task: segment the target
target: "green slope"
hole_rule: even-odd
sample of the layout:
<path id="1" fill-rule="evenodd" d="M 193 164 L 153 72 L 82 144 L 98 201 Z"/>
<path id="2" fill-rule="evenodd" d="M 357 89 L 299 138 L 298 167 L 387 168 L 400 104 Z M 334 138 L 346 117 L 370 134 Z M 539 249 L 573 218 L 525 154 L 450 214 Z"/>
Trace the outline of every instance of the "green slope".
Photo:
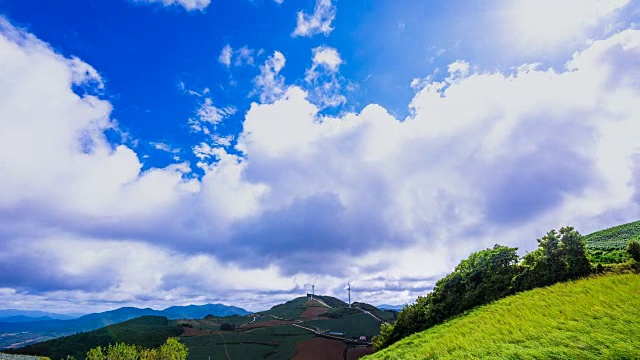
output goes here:
<path id="1" fill-rule="evenodd" d="M 592 278 L 524 292 L 475 309 L 466 314 L 408 337 L 366 359 L 473 359 L 477 358 L 524 359 L 640 359 L 640 319 L 638 310 L 640 306 L 640 275 L 618 275 Z"/>

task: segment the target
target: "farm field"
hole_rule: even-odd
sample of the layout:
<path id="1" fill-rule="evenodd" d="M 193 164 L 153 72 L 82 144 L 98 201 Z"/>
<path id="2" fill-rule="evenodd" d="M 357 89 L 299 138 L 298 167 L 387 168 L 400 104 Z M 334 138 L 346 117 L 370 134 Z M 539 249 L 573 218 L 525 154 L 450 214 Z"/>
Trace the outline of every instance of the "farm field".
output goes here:
<path id="1" fill-rule="evenodd" d="M 337 340 L 333 340 L 322 338 L 314 338 L 297 345 L 297 352 L 293 358 L 293 360 L 306 360 L 311 358 L 321 360 L 326 360 L 341 359 L 346 349 L 345 343 Z"/>
<path id="2" fill-rule="evenodd" d="M 542 359 L 640 359 L 640 319 L 637 315 L 640 304 L 640 275 L 627 274 L 596 277 L 537 289 L 517 294 L 478 308 L 432 328 L 405 338 L 390 347 L 372 355 L 366 359 L 442 359 L 483 358 Z"/>
<path id="3" fill-rule="evenodd" d="M 588 256 L 591 262 L 595 264 L 618 264 L 623 263 L 629 260 L 629 255 L 626 250 L 628 242 L 635 240 L 640 240 L 640 221 L 636 221 L 595 232 L 585 236 L 586 247 Z"/>
<path id="4" fill-rule="evenodd" d="M 307 321 L 303 322 L 305 326 L 317 328 L 322 331 L 327 331 L 344 333 L 346 337 L 373 336 L 379 334 L 380 323 L 368 314 L 360 313 L 356 313 L 336 319 L 324 319 Z"/>
<path id="5" fill-rule="evenodd" d="M 593 233 L 585 236 L 586 246 L 588 250 L 622 250 L 626 248 L 628 242 L 635 240 L 640 240 L 640 221 L 633 222 L 613 227 L 599 231 Z"/>

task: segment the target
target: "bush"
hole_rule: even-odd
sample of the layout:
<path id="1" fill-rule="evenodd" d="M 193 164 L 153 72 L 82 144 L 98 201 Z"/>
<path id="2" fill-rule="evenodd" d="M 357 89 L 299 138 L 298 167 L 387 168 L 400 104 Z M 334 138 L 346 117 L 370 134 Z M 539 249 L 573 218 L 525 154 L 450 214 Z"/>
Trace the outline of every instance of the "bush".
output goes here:
<path id="1" fill-rule="evenodd" d="M 158 348 L 152 349 L 130 345 L 124 343 L 112 344 L 105 348 L 100 346 L 90 349 L 86 355 L 86 360 L 185 360 L 188 354 L 188 351 L 185 345 L 179 342 L 178 338 L 168 338 L 165 343 Z"/>
<path id="2" fill-rule="evenodd" d="M 627 251 L 629 254 L 636 262 L 640 262 L 640 242 L 634 240 L 634 241 L 629 242 L 627 246 Z"/>
<path id="3" fill-rule="evenodd" d="M 222 325 L 221 323 L 220 330 L 223 331 L 234 331 L 236 327 L 236 325 L 229 323 L 223 323 Z"/>
<path id="4" fill-rule="evenodd" d="M 361 311 L 357 309 L 352 307 L 353 308 L 345 307 L 339 307 L 337 308 L 332 308 L 327 311 L 323 316 L 330 318 L 335 318 L 335 319 L 343 317 L 351 314 L 358 313 Z"/>

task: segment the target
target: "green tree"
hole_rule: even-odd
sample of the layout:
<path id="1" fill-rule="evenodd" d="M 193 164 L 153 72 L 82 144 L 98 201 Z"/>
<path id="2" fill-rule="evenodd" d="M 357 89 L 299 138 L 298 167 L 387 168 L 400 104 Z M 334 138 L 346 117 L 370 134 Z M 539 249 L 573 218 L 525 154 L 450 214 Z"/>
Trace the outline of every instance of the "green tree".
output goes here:
<path id="1" fill-rule="evenodd" d="M 234 331 L 236 326 L 234 324 L 228 323 L 224 323 L 220 325 L 220 330 L 225 331 Z"/>
<path id="2" fill-rule="evenodd" d="M 521 264 L 521 272 L 514 281 L 514 290 L 519 291 L 529 290 L 538 287 L 551 285 L 556 283 L 589 275 L 592 271 L 586 252 L 584 238 L 572 227 L 563 227 L 560 231 L 552 230 L 538 240 L 538 249 L 525 255 Z"/>
<path id="3" fill-rule="evenodd" d="M 150 349 L 133 345 L 129 345 L 124 343 L 111 344 L 106 348 L 98 347 L 90 349 L 86 355 L 86 360 L 185 360 L 188 354 L 188 350 L 184 344 L 180 343 L 179 339 L 175 337 L 167 338 L 165 343 L 156 349 Z"/>
<path id="4" fill-rule="evenodd" d="M 107 360 L 103 351 L 103 347 L 99 346 L 98 347 L 90 349 L 87 353 L 86 355 L 86 359 L 89 360 Z"/>
<path id="5" fill-rule="evenodd" d="M 158 350 L 159 359 L 166 360 L 185 360 L 188 354 L 188 350 L 185 344 L 181 343 L 178 338 L 174 337 L 168 339 Z"/>
<path id="6" fill-rule="evenodd" d="M 407 306 L 400 312 L 391 332 L 378 340 L 380 348 L 386 347 L 406 336 L 426 329 L 442 322 L 451 317 L 476 306 L 490 302 L 512 293 L 512 281 L 518 270 L 518 260 L 517 249 L 499 245 L 495 245 L 494 247 L 473 253 L 459 264 L 452 273 L 437 281 L 433 291 L 425 297 L 418 297 L 416 303 Z"/>
<path id="7" fill-rule="evenodd" d="M 637 262 L 640 262 L 640 242 L 634 240 L 634 241 L 629 242 L 627 245 L 627 251 L 632 258 L 633 259 Z"/>
<path id="8" fill-rule="evenodd" d="M 372 340 L 373 350 L 376 351 L 383 349 L 393 331 L 393 325 L 388 324 L 386 323 L 382 323 L 380 329 L 380 335 L 374 336 Z"/>

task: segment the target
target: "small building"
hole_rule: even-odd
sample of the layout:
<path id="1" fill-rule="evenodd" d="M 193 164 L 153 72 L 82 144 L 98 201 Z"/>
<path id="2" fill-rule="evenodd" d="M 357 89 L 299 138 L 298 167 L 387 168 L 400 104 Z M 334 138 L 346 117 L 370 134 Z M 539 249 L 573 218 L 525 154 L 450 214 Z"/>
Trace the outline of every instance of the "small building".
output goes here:
<path id="1" fill-rule="evenodd" d="M 325 332 L 326 335 L 336 336 L 340 337 L 344 337 L 344 333 L 340 332 Z"/>

